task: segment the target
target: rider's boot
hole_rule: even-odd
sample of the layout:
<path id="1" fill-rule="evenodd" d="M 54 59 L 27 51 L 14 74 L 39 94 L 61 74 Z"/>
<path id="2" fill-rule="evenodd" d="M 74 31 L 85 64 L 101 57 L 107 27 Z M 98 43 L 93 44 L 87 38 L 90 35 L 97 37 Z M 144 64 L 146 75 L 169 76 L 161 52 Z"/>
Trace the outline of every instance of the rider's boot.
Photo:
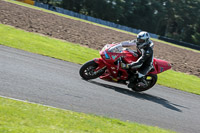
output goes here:
<path id="1" fill-rule="evenodd" d="M 148 86 L 148 84 L 146 80 L 145 76 L 142 77 L 138 79 L 141 81 L 137 84 L 140 86 L 144 87 Z"/>
<path id="2" fill-rule="evenodd" d="M 147 83 L 145 75 L 142 74 L 138 72 L 138 75 L 139 81 L 138 85 L 144 87 L 148 86 L 148 83 Z"/>

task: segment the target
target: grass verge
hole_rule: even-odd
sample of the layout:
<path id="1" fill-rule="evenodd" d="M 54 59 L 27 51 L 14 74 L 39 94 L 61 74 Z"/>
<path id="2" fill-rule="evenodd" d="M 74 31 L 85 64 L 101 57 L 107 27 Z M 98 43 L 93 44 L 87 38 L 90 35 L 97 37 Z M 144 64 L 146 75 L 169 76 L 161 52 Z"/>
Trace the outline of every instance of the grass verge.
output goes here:
<path id="1" fill-rule="evenodd" d="M 172 133 L 172 131 L 161 129 L 157 127 L 153 127 L 147 126 L 140 124 L 128 122 L 128 121 L 124 122 L 116 119 L 112 119 L 89 114 L 79 113 L 74 112 L 60 109 L 57 109 L 52 107 L 48 107 L 36 104 L 18 101 L 0 97 L 0 133 L 23 133 L 21 132 L 29 133 L 59 133 L 63 132 L 68 133 L 89 133 L 87 132 L 94 133 Z"/>
<path id="2" fill-rule="evenodd" d="M 188 92 L 200 95 L 200 78 L 196 77 L 198 76 L 189 75 L 184 73 L 178 72 L 172 70 L 168 70 L 168 71 L 162 73 L 158 75 L 158 81 L 157 83 L 161 85 L 167 86 L 168 87 L 177 89 Z"/>
<path id="3" fill-rule="evenodd" d="M 13 28 L 13 27 L 0 24 L 0 44 L 15 48 L 20 49 L 34 53 L 40 54 L 72 62 L 80 64 L 82 64 L 91 59 L 100 57 L 98 51 L 85 47 L 80 46 L 82 45 L 76 44 L 75 44 L 64 41 L 33 33 L 32 33 L 18 29 Z M 174 88 L 193 93 L 198 94 L 200 95 L 200 78 L 196 77 L 197 76 L 188 75 L 183 73 L 177 72 L 171 70 L 165 72 L 158 75 L 159 81 L 158 79 L 158 84 L 169 87 Z"/>
<path id="4" fill-rule="evenodd" d="M 56 39 L 51 38 L 41 35 L 28 32 L 18 29 L 13 28 L 13 27 L 0 24 L 0 44 L 15 48 L 24 50 L 30 52 L 52 57 L 56 58 L 75 63 L 80 64 L 82 64 L 91 59 L 99 57 L 99 54 L 97 50 L 90 49 L 82 46 L 78 44 L 75 44 L 68 42 Z"/>
<path id="5" fill-rule="evenodd" d="M 102 27 L 111 29 L 117 31 L 119 31 L 125 33 L 130 34 L 134 36 L 136 36 L 136 34 L 131 32 L 126 31 L 115 28 L 109 27 L 110 26 L 105 26 L 100 24 L 85 20 L 74 17 L 67 15 L 59 13 L 49 10 L 41 8 L 35 6 L 20 2 L 11 0 L 3 0 L 9 2 L 23 6 L 31 8 L 42 11 L 54 14 L 68 18 L 75 20 L 76 20 L 92 24 Z M 198 50 L 196 50 L 189 48 L 184 47 L 171 43 L 156 39 L 152 38 L 153 41 L 161 42 L 161 43 L 174 46 L 177 47 L 189 50 L 200 53 L 200 51 Z"/>

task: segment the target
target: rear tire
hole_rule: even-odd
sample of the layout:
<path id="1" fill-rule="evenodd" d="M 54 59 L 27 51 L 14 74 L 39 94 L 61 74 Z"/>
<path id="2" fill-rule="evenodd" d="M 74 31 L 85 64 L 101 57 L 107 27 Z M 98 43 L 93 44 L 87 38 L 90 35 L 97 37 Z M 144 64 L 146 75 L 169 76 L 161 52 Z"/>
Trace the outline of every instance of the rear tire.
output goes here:
<path id="1" fill-rule="evenodd" d="M 80 75 L 84 80 L 88 80 L 97 78 L 103 74 L 105 72 L 103 71 L 97 73 L 94 71 L 98 66 L 98 64 L 93 60 L 92 60 L 87 62 L 80 68 L 79 73 Z"/>
<path id="2" fill-rule="evenodd" d="M 151 88 L 156 84 L 157 80 L 157 75 L 149 74 L 151 75 L 147 75 L 146 78 L 147 83 L 148 81 L 148 86 L 146 87 L 142 87 L 138 86 L 138 83 L 137 82 L 135 83 L 133 88 L 131 89 L 137 92 L 140 92 L 145 91 Z"/>

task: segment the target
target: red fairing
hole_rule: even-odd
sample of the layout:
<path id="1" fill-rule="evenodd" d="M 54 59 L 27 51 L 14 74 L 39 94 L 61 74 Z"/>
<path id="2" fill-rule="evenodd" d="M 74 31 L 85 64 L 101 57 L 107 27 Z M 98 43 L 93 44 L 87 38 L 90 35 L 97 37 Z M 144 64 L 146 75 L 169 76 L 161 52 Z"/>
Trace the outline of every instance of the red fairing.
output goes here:
<path id="1" fill-rule="evenodd" d="M 154 58 L 153 63 L 155 71 L 149 73 L 153 74 L 157 74 L 165 71 L 169 69 L 171 69 L 171 67 L 170 63 L 169 63 L 166 61 L 159 59 Z"/>
<path id="2" fill-rule="evenodd" d="M 98 64 L 99 64 L 103 63 L 103 59 L 101 58 L 95 58 L 94 61 Z"/>
<path id="3" fill-rule="evenodd" d="M 105 65 L 102 58 L 95 58 L 94 60 L 98 65 L 98 69 L 97 67 L 96 71 L 104 67 Z"/>
<path id="4" fill-rule="evenodd" d="M 133 54 L 128 51 L 125 50 L 125 51 L 122 52 L 126 55 L 125 56 L 124 61 L 128 63 L 129 64 L 133 62 L 133 61 L 137 61 L 138 57 L 138 55 L 136 56 L 137 57 L 133 56 Z"/>

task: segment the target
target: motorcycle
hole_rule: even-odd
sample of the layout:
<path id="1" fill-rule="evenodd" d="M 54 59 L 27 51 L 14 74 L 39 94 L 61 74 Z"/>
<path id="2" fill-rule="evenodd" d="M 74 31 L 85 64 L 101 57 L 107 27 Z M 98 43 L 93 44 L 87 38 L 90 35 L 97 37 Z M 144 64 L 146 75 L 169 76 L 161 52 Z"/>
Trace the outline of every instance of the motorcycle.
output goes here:
<path id="1" fill-rule="evenodd" d="M 161 73 L 171 68 L 171 64 L 166 61 L 159 59 L 154 58 L 153 61 L 153 68 L 145 77 L 146 82 L 147 80 L 147 85 L 142 87 L 139 83 L 140 81 L 137 75 L 137 69 L 132 69 L 126 70 L 122 68 L 121 67 L 121 63 L 126 63 L 124 64 L 130 63 L 137 60 L 139 57 L 136 51 L 133 51 L 129 49 L 125 48 L 118 44 L 106 44 L 102 49 L 100 52 L 101 58 L 96 58 L 87 62 L 83 64 L 79 71 L 80 76 L 85 80 L 89 80 L 94 79 L 99 77 L 100 79 L 117 83 L 119 83 L 127 85 L 130 81 L 134 83 L 134 86 L 131 87 L 132 90 L 138 92 L 145 91 L 151 88 L 156 84 L 157 80 L 157 74 Z"/>

